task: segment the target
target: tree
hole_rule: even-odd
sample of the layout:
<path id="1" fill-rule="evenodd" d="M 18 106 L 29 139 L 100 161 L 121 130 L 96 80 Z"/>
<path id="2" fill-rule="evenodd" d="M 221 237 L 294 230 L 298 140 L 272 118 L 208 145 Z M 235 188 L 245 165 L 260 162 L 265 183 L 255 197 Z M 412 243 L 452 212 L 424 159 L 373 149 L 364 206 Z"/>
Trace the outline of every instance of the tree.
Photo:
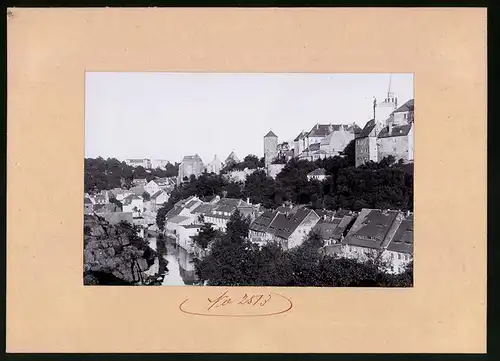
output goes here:
<path id="1" fill-rule="evenodd" d="M 145 192 L 143 192 L 142 196 L 144 200 L 144 201 L 148 201 L 150 200 L 150 196 L 149 193 Z"/>
<path id="2" fill-rule="evenodd" d="M 219 236 L 220 238 L 220 232 L 214 229 L 212 225 L 208 223 L 205 223 L 200 229 L 199 233 L 196 235 L 192 237 L 195 244 L 196 244 L 202 248 L 202 249 L 206 249 L 210 243 L 217 239 Z"/>
<path id="3" fill-rule="evenodd" d="M 249 228 L 250 223 L 248 219 L 242 217 L 242 216 L 238 209 L 231 215 L 231 216 L 226 226 L 227 231 L 226 232 L 226 240 L 229 242 L 243 243 L 248 236 Z"/>

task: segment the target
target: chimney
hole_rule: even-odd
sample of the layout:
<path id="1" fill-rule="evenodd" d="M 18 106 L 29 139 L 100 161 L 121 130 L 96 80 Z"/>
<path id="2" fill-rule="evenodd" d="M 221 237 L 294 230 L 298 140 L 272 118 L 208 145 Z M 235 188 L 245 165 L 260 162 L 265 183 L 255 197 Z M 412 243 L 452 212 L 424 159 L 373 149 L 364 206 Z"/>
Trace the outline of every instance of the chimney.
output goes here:
<path id="1" fill-rule="evenodd" d="M 319 123 L 316 124 L 316 129 L 319 129 Z"/>
<path id="2" fill-rule="evenodd" d="M 248 204 L 250 204 L 250 199 L 248 196 L 246 202 Z"/>
<path id="3" fill-rule="evenodd" d="M 388 128 L 389 136 L 392 132 L 392 125 L 393 127 L 392 122 L 389 122 L 388 124 Z"/>

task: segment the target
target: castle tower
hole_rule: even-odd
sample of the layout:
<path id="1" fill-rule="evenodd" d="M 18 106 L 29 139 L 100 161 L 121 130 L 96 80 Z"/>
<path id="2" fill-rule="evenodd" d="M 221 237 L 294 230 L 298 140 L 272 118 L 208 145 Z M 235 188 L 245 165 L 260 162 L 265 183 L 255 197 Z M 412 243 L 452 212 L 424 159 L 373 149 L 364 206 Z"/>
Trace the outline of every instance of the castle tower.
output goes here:
<path id="1" fill-rule="evenodd" d="M 269 131 L 264 137 L 264 149 L 265 167 L 268 168 L 268 167 L 272 162 L 272 161 L 276 159 L 278 155 L 278 137 L 271 131 Z"/>

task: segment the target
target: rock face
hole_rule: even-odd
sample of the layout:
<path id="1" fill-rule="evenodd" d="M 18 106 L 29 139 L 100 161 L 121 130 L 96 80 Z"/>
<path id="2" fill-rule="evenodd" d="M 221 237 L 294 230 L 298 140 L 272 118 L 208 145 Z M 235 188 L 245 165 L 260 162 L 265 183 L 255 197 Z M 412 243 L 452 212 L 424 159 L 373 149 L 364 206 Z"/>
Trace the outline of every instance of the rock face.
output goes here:
<path id="1" fill-rule="evenodd" d="M 84 221 L 84 284 L 110 284 L 102 279 L 118 279 L 130 284 L 141 284 L 146 276 L 145 271 L 147 271 L 154 260 L 155 252 L 149 246 L 145 240 L 137 236 L 137 232 L 131 224 L 127 223 L 122 223 L 115 225 L 111 225 L 103 219 L 99 217 L 86 215 Z M 107 277 L 99 277 L 95 275 L 107 274 Z"/>

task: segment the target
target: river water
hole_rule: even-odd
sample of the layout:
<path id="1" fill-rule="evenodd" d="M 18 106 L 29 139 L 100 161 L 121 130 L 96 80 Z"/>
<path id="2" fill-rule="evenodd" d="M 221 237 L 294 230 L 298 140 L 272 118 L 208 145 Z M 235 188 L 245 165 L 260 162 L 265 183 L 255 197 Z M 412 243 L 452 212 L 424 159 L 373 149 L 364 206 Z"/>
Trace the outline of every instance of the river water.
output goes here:
<path id="1" fill-rule="evenodd" d="M 159 252 L 160 256 L 155 259 L 155 262 L 147 273 L 152 274 L 159 274 L 160 277 L 163 277 L 162 286 L 198 285 L 198 282 L 193 261 L 193 255 L 185 250 L 181 247 L 175 244 L 175 240 L 167 237 L 163 237 L 160 239 L 150 234 L 147 239 L 151 248 Z"/>

